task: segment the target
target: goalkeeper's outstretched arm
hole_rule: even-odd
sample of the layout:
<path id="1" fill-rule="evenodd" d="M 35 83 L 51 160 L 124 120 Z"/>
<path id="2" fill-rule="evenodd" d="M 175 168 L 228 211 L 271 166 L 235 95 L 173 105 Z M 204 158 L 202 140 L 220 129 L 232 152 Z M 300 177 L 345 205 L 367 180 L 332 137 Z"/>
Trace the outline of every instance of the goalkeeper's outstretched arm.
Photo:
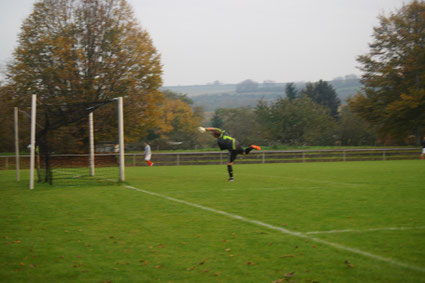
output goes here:
<path id="1" fill-rule="evenodd" d="M 210 127 L 205 128 L 206 131 L 217 132 L 221 132 L 219 133 L 223 132 L 223 130 L 218 128 Z"/>
<path id="2" fill-rule="evenodd" d="M 212 131 L 219 130 L 221 129 L 210 127 L 206 127 L 206 129 L 205 127 L 206 131 Z"/>
<path id="3" fill-rule="evenodd" d="M 214 137 L 219 138 L 225 131 L 221 129 L 212 127 L 208 127 L 206 128 L 205 129 L 205 130 L 211 133 Z"/>

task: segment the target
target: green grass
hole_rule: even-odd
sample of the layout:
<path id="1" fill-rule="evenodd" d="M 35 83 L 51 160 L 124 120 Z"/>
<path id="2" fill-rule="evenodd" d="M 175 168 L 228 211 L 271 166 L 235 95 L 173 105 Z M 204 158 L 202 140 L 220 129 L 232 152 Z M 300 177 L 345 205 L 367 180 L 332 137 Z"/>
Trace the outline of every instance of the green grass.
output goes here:
<path id="1" fill-rule="evenodd" d="M 5 282 L 224 282 L 271 282 L 278 280 L 293 282 L 425 282 L 425 161 L 406 161 L 352 162 L 321 163 L 234 165 L 236 182 L 227 183 L 226 166 L 135 167 L 126 169 L 127 184 L 118 185 L 38 186 L 32 191 L 27 190 L 27 181 L 14 182 L 14 171 L 0 171 L 0 256 L 0 281 Z M 253 220 L 289 230 L 289 234 L 249 222 Z M 310 233 L 348 229 L 353 231 L 327 233 Z M 154 195 L 132 189 L 127 186 L 160 194 Z M 235 219 L 230 215 L 240 216 L 244 219 Z M 406 228 L 400 231 L 386 228 Z M 229 213 L 224 216 L 217 211 Z"/>

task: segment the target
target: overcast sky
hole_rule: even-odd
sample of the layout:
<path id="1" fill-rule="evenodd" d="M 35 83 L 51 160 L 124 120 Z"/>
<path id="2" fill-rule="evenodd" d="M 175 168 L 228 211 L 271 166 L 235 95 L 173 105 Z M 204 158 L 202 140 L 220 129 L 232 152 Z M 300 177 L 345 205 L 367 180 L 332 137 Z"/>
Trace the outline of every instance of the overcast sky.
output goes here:
<path id="1" fill-rule="evenodd" d="M 368 45 L 372 40 L 373 27 L 378 25 L 378 15 L 387 15 L 411 0 L 128 0 L 142 26 L 150 35 L 155 46 L 161 55 L 164 73 L 163 78 L 165 86 L 203 84 L 210 83 L 217 80 L 224 83 L 238 83 L 249 78 L 258 82 L 269 80 L 277 82 L 310 81 L 327 80 L 351 74 L 361 75 L 356 60 L 357 56 L 368 52 Z M 17 45 L 17 38 L 22 21 L 31 13 L 33 4 L 37 0 L 0 0 L 0 64 L 4 66 L 5 62 L 11 59 L 13 50 Z"/>

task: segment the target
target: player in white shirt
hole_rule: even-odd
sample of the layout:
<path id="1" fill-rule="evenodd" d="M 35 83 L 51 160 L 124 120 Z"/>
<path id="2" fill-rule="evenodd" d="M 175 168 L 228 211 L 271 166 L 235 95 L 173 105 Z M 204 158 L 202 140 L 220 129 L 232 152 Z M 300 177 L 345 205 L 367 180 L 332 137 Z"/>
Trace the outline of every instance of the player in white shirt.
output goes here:
<path id="1" fill-rule="evenodd" d="M 144 150 L 145 160 L 150 167 L 153 166 L 154 163 L 150 161 L 151 157 L 152 154 L 150 145 L 146 142 L 144 143 L 145 147 Z"/>

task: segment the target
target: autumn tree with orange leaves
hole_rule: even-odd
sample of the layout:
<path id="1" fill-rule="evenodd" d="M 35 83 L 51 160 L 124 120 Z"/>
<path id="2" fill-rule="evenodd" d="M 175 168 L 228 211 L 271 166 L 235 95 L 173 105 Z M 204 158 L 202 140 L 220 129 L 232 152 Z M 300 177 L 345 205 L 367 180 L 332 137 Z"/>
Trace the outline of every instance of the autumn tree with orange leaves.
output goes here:
<path id="1" fill-rule="evenodd" d="M 9 91 L 1 91 L 2 95 L 7 95 L 14 106 L 29 105 L 31 94 L 37 94 L 40 105 L 47 104 L 69 104 L 79 102 L 91 102 L 108 100 L 118 97 L 124 97 L 126 136 L 127 141 L 138 139 L 154 126 L 159 115 L 158 106 L 164 96 L 158 89 L 162 84 L 162 68 L 159 55 L 148 33 L 143 30 L 135 18 L 131 8 L 126 0 L 41 0 L 34 4 L 34 10 L 22 24 L 18 45 L 14 52 L 13 61 L 8 67 L 4 87 Z M 104 114 L 103 126 L 116 125 L 116 108 Z"/>
<path id="2" fill-rule="evenodd" d="M 358 57 L 363 72 L 362 79 L 364 86 L 363 90 L 350 100 L 349 104 L 352 110 L 378 128 L 382 138 L 401 141 L 409 135 L 416 135 L 416 142 L 420 143 L 420 137 L 425 134 L 425 1 L 413 1 L 387 17 L 379 16 L 380 25 L 374 28 L 374 40 L 370 45 L 370 53 Z"/>

